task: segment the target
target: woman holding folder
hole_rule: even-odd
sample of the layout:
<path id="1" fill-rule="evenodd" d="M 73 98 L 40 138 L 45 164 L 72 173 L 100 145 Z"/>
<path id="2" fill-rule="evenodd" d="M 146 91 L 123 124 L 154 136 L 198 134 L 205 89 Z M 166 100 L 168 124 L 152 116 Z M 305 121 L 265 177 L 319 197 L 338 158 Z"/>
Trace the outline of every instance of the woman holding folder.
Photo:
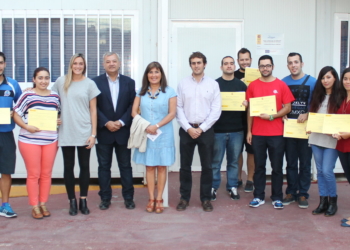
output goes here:
<path id="1" fill-rule="evenodd" d="M 314 133 L 316 132 L 308 131 L 312 133 L 309 138 L 309 144 L 311 145 L 316 164 L 320 202 L 318 207 L 311 213 L 315 215 L 322 214 L 326 216 L 333 216 L 337 210 L 337 200 L 336 179 L 333 171 L 338 155 L 336 148 L 337 140 L 328 134 Z M 333 67 L 327 66 L 322 68 L 320 72 L 315 86 L 310 105 L 310 112 L 313 112 L 325 114 L 335 114 L 339 108 L 341 103 L 340 92 L 340 84 L 338 75 L 336 71 Z"/>
<path id="2" fill-rule="evenodd" d="M 41 219 L 44 217 L 49 217 L 50 213 L 46 206 L 50 191 L 52 170 L 58 147 L 57 136 L 57 130 L 52 131 L 42 130 L 38 127 L 28 124 L 28 114 L 30 109 L 52 111 L 60 111 L 60 99 L 58 95 L 55 91 L 49 90 L 47 88 L 50 82 L 50 73 L 45 67 L 39 67 L 34 71 L 33 78 L 34 85 L 32 89 L 25 92 L 21 95 L 14 108 L 14 120 L 21 128 L 19 135 L 18 146 L 27 170 L 27 178 L 26 182 L 29 200 L 29 204 L 33 207 L 32 212 L 32 217 L 36 219 Z M 57 126 L 62 122 L 57 118 Z"/>
<path id="3" fill-rule="evenodd" d="M 80 169 L 79 180 L 80 191 L 79 210 L 86 215 L 90 213 L 88 208 L 86 199 L 88 191 L 90 176 L 90 152 L 95 143 L 97 124 L 97 117 L 96 98 L 100 93 L 95 83 L 90 79 L 85 76 L 86 68 L 86 62 L 83 54 L 79 53 L 71 57 L 67 74 L 57 79 L 52 89 L 59 93 L 61 100 L 62 110 L 61 114 L 62 124 L 59 130 L 59 145 L 62 149 L 64 164 L 64 179 L 70 205 L 69 214 L 73 216 L 77 214 L 77 203 L 75 195 L 75 178 L 74 174 L 75 156 L 75 152 L 77 149 Z"/>
<path id="4" fill-rule="evenodd" d="M 145 152 L 140 152 L 138 148 L 134 150 L 133 161 L 138 164 L 146 165 L 146 177 L 149 196 L 149 201 L 145 211 L 149 212 L 162 213 L 164 209 L 162 197 L 166 181 L 167 173 L 166 166 L 172 165 L 175 160 L 175 150 L 173 128 L 172 121 L 176 114 L 177 100 L 176 93 L 173 88 L 169 87 L 162 67 L 158 62 L 151 62 L 147 67 L 144 73 L 143 77 L 141 90 L 137 94 L 134 101 L 132 109 L 132 117 L 136 116 L 140 107 L 142 119 L 143 118 L 151 123 L 146 129 L 148 135 L 159 136 L 154 139 L 147 138 L 147 146 Z M 157 195 L 155 199 L 155 174 L 157 172 Z"/>
<path id="5" fill-rule="evenodd" d="M 339 158 L 344 171 L 344 173 L 349 183 L 350 183 L 350 133 L 346 132 L 339 132 L 339 134 L 335 134 L 332 136 L 338 140 L 336 148 L 338 152 Z M 350 114 L 350 68 L 346 68 L 343 72 L 341 78 L 341 91 L 343 92 L 344 96 L 343 100 L 340 107 L 337 112 L 337 114 Z M 341 220 L 342 223 L 341 226 L 346 227 L 350 227 L 350 217 Z"/>

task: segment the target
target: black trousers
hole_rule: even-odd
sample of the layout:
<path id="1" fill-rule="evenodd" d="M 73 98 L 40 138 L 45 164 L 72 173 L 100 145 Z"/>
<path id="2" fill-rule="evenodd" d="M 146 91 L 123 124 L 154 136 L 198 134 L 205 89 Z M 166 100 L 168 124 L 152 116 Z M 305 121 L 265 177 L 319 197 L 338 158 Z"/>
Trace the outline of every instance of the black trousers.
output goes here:
<path id="1" fill-rule="evenodd" d="M 212 163 L 213 148 L 214 142 L 214 132 L 213 128 L 211 128 L 205 132 L 202 133 L 201 136 L 193 140 L 190 135 L 181 128 L 179 132 L 180 138 L 180 189 L 181 199 L 189 201 L 191 197 L 192 177 L 191 167 L 193 159 L 194 151 L 197 144 L 200 158 L 202 170 L 201 169 L 200 190 L 200 199 L 202 202 L 206 200 L 211 200 L 211 196 L 212 180 L 213 176 L 211 163 Z"/>
<path id="2" fill-rule="evenodd" d="M 266 170 L 267 150 L 268 152 L 270 161 L 272 169 L 271 184 L 272 193 L 271 198 L 273 201 L 278 200 L 282 201 L 283 197 L 283 193 L 282 189 L 283 185 L 283 159 L 285 147 L 285 141 L 283 136 L 257 136 L 253 135 L 252 140 L 252 146 L 254 151 L 255 171 L 253 179 L 254 181 L 254 198 L 265 199 L 266 175 Z"/>
<path id="3" fill-rule="evenodd" d="M 78 158 L 80 169 L 79 180 L 80 192 L 80 196 L 83 197 L 87 196 L 88 192 L 89 183 L 90 177 L 90 171 L 89 167 L 90 159 L 90 155 L 91 149 L 86 149 L 86 146 L 78 146 L 80 147 L 70 146 L 63 146 L 62 149 L 64 164 L 64 179 L 67 192 L 69 199 L 75 199 L 75 178 L 74 174 L 75 156 L 75 149 L 77 148 L 78 154 Z"/>
<path id="4" fill-rule="evenodd" d="M 350 183 L 350 152 L 345 153 L 338 151 L 339 160 L 340 160 L 342 167 L 344 171 L 344 173 L 349 183 Z"/>

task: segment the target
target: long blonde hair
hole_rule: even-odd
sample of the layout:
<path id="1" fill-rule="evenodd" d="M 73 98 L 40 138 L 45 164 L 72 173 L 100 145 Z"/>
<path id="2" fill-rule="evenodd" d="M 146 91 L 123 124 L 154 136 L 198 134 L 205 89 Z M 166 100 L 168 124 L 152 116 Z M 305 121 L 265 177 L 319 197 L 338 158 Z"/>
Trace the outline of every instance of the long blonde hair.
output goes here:
<path id="1" fill-rule="evenodd" d="M 73 74 L 72 69 L 73 63 L 76 58 L 81 57 L 83 59 L 84 63 L 84 69 L 82 73 L 84 76 L 86 72 L 86 61 L 84 55 L 81 53 L 76 53 L 71 57 L 69 65 L 67 74 L 65 75 L 64 90 L 66 92 L 68 91 L 68 87 L 69 88 L 72 81 Z"/>

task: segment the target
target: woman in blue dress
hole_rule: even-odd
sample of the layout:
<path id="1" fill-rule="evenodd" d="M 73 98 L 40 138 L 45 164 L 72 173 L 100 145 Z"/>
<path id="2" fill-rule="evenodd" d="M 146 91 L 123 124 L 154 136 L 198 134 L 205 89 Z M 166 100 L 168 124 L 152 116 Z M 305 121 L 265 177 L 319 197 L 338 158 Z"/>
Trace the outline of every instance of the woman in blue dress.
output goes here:
<path id="1" fill-rule="evenodd" d="M 141 164 L 146 166 L 146 177 L 149 194 L 149 201 L 146 208 L 146 212 L 151 212 L 162 213 L 164 209 L 162 197 L 166 181 L 166 167 L 172 165 L 175 160 L 175 151 L 173 127 L 171 120 L 175 119 L 177 102 L 176 93 L 173 88 L 169 87 L 162 66 L 157 62 L 151 62 L 147 67 L 144 73 L 143 77 L 141 90 L 137 94 L 134 101 L 132 111 L 132 116 L 135 117 L 138 113 L 139 107 L 143 118 L 151 123 L 146 129 L 147 133 L 154 136 L 159 135 L 154 141 L 147 137 L 147 147 L 145 152 L 140 152 L 136 147 L 133 157 L 133 161 L 137 164 Z M 157 169 L 157 195 L 155 200 L 155 172 Z"/>

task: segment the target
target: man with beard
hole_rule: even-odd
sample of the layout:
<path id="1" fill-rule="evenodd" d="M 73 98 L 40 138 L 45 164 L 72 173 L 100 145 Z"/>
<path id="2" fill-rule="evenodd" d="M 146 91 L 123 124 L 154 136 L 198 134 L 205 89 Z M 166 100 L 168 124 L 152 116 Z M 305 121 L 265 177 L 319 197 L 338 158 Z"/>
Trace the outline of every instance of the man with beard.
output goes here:
<path id="1" fill-rule="evenodd" d="M 9 203 L 9 197 L 11 186 L 11 174 L 14 174 L 15 170 L 16 158 L 16 146 L 14 138 L 13 131 L 15 124 L 12 118 L 13 114 L 12 108 L 14 103 L 16 102 L 22 93 L 21 89 L 17 81 L 4 75 L 4 71 L 6 67 L 6 57 L 4 53 L 0 51 L 0 108 L 10 108 L 11 120 L 10 124 L 0 124 L 0 175 L 1 173 L 0 189 L 2 196 L 2 203 L 0 207 L 0 216 L 3 216 L 7 218 L 13 218 L 18 216 L 12 209 Z"/>
<path id="2" fill-rule="evenodd" d="M 283 205 L 288 205 L 297 200 L 300 208 L 307 208 L 309 195 L 308 193 L 311 183 L 311 165 L 312 151 L 308 143 L 308 139 L 290 138 L 285 138 L 286 147 L 285 151 L 287 164 L 287 183 L 286 196 L 283 200 Z M 304 64 L 302 60 L 302 56 L 298 53 L 292 53 L 287 56 L 287 66 L 291 74 L 282 79 L 289 87 L 293 94 L 296 100 L 292 104 L 292 111 L 286 116 L 289 118 L 298 120 L 297 123 L 304 123 L 308 118 L 308 110 L 316 80 L 313 76 L 307 75 L 303 72 L 303 68 Z M 299 168 L 298 165 L 298 159 L 299 161 Z"/>
<path id="3" fill-rule="evenodd" d="M 241 153 L 242 145 L 244 137 L 244 124 L 246 124 L 246 111 L 222 111 L 220 118 L 214 125 L 215 138 L 214 145 L 212 168 L 213 172 L 212 197 L 212 201 L 216 201 L 216 194 L 221 182 L 221 176 L 220 172 L 223 159 L 226 151 L 227 159 L 227 168 L 226 172 L 227 178 L 226 188 L 232 200 L 236 200 L 241 199 L 237 189 L 238 185 L 238 160 Z M 227 56 L 222 59 L 221 66 L 222 76 L 216 80 L 219 84 L 220 92 L 245 92 L 247 88 L 243 82 L 234 77 L 235 63 L 233 57 Z"/>
<path id="4" fill-rule="evenodd" d="M 257 207 L 265 203 L 266 169 L 267 149 L 268 151 L 272 169 L 271 184 L 272 193 L 271 197 L 274 208 L 279 209 L 283 208 L 282 200 L 283 196 L 282 188 L 283 184 L 283 170 L 282 172 L 285 143 L 283 136 L 283 126 L 282 117 L 291 111 L 291 103 L 294 99 L 293 95 L 286 84 L 272 75 L 274 67 L 272 56 L 264 55 L 259 58 L 258 64 L 261 77 L 255 81 L 251 82 L 246 92 L 248 101 L 252 98 L 275 95 L 276 101 L 277 114 L 271 115 L 263 113 L 258 116 L 251 117 L 248 108 L 248 126 L 247 139 L 248 143 L 252 145 L 254 153 L 255 169 L 254 178 L 254 199 L 248 204 L 252 207 Z"/>
<path id="5" fill-rule="evenodd" d="M 247 156 L 246 162 L 247 166 L 247 180 L 244 189 L 245 192 L 252 192 L 254 188 L 253 187 L 253 178 L 255 166 L 254 163 L 254 157 L 253 150 L 251 145 L 247 143 L 246 137 L 247 133 L 247 124 L 245 120 L 244 127 L 244 139 L 242 145 L 241 153 L 239 158 L 238 187 L 243 184 L 242 179 L 243 157 L 243 150 L 245 145 Z M 245 71 L 246 67 L 251 67 L 252 60 L 250 50 L 243 48 L 238 51 L 237 56 L 237 61 L 240 68 L 234 72 L 234 77 L 240 80 L 244 79 L 245 75 Z"/>

